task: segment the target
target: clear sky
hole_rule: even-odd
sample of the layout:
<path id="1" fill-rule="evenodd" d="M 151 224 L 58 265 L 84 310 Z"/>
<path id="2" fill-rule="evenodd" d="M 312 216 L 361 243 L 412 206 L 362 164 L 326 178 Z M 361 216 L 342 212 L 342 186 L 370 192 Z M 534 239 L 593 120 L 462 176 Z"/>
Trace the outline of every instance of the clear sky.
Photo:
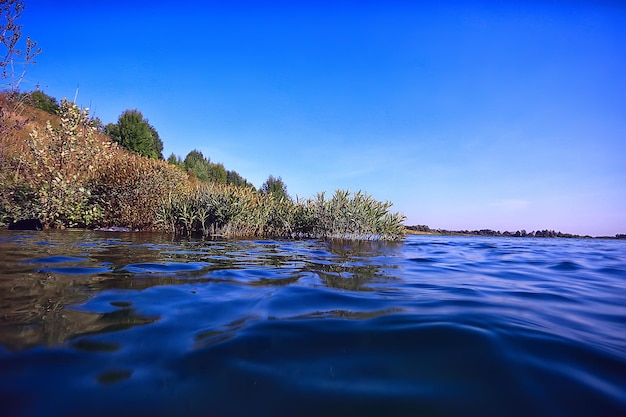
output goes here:
<path id="1" fill-rule="evenodd" d="M 42 49 L 36 66 L 31 67 L 21 89 L 33 89 L 37 85 L 52 97 L 73 99 L 78 85 L 78 104 L 90 108 L 104 123 L 115 122 L 124 109 L 139 109 L 161 135 L 166 158 L 171 152 L 183 157 L 194 148 L 260 186 L 269 175 L 282 176 L 292 197 L 313 197 L 317 192 L 345 188 L 367 191 L 379 200 L 389 200 L 408 217 L 407 223 L 447 229 L 552 230 L 581 234 L 612 235 L 626 231 L 626 3 L 618 1 L 430 2 L 376 1 L 132 1 L 27 0 L 21 20 L 24 34 L 36 40 Z"/>

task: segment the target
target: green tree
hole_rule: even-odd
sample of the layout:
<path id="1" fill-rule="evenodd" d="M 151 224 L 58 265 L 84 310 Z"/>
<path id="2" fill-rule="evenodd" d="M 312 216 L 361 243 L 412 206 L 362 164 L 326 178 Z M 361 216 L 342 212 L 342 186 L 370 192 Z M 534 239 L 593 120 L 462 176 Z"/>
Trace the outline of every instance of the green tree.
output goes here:
<path id="1" fill-rule="evenodd" d="M 162 154 L 163 148 L 163 143 L 156 129 L 150 124 L 148 124 L 148 126 L 153 138 L 154 148 L 158 156 L 158 159 L 164 159 Z"/>
<path id="2" fill-rule="evenodd" d="M 219 184 L 229 184 L 237 186 L 255 188 L 235 171 L 229 171 L 220 163 L 212 163 L 209 158 L 204 156 L 200 151 L 195 149 L 189 152 L 182 163 L 178 157 L 173 154 L 168 158 L 168 162 L 177 165 L 182 166 L 186 171 L 194 176 L 199 180 L 203 182 L 209 182 Z"/>
<path id="3" fill-rule="evenodd" d="M 204 155 L 199 151 L 194 149 L 185 157 L 184 162 L 184 168 L 189 172 L 196 176 L 199 180 L 204 182 L 208 182 L 210 177 L 210 163 L 209 159 L 204 157 Z"/>
<path id="4" fill-rule="evenodd" d="M 45 111 L 51 114 L 57 114 L 60 108 L 59 104 L 56 98 L 53 97 L 46 94 L 40 90 L 36 90 L 28 94 L 30 101 L 34 107 Z"/>
<path id="5" fill-rule="evenodd" d="M 156 159 L 163 159 L 162 151 L 163 149 L 163 144 L 155 128 L 143 117 L 142 113 L 135 109 L 124 111 L 119 118 L 117 124 L 108 124 L 105 128 L 105 133 L 109 135 L 112 139 L 123 147 L 144 156 Z"/>
<path id="6" fill-rule="evenodd" d="M 227 184 L 227 173 L 222 163 L 209 163 L 209 181 L 220 184 Z"/>
<path id="7" fill-rule="evenodd" d="M 287 186 L 283 181 L 281 177 L 276 178 L 270 175 L 266 181 L 261 187 L 260 190 L 263 194 L 272 195 L 276 199 L 283 198 L 287 200 L 291 200 L 287 192 Z"/>
<path id="8" fill-rule="evenodd" d="M 172 152 L 168 158 L 167 157 L 167 162 L 173 165 L 179 166 L 183 166 L 184 163 L 183 162 L 180 157 L 176 155 L 173 153 Z"/>
<path id="9" fill-rule="evenodd" d="M 227 183 L 238 187 L 243 187 L 254 188 L 254 186 L 250 183 L 237 172 L 233 170 L 228 170 L 227 173 Z"/>

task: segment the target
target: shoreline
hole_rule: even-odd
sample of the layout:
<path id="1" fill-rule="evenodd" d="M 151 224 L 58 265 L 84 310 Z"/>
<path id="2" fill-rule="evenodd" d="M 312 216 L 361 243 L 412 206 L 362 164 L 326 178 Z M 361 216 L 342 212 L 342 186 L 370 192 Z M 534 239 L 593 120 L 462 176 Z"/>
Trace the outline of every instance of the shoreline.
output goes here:
<path id="1" fill-rule="evenodd" d="M 535 238 L 558 238 L 581 239 L 599 239 L 626 240 L 626 234 L 617 234 L 613 236 L 601 236 L 579 235 L 546 230 L 526 232 L 525 230 L 513 232 L 507 231 L 503 232 L 486 229 L 469 231 L 469 230 L 454 231 L 443 229 L 431 229 L 427 226 L 406 226 L 405 233 L 409 235 L 440 236 L 474 236 L 497 237 Z"/>

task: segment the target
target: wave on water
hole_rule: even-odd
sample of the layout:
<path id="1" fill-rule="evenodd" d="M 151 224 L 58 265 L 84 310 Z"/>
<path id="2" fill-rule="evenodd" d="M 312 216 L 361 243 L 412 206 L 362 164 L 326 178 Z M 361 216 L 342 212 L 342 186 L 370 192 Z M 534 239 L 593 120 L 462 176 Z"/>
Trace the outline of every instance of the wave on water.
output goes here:
<path id="1" fill-rule="evenodd" d="M 111 415 L 236 415 L 275 416 L 279 415 L 594 416 L 626 416 L 626 242 L 603 240 L 409 236 L 404 242 L 329 242 L 314 240 L 233 240 L 211 241 L 174 240 L 163 234 L 95 232 L 0 232 L 0 415 L 22 416 Z"/>

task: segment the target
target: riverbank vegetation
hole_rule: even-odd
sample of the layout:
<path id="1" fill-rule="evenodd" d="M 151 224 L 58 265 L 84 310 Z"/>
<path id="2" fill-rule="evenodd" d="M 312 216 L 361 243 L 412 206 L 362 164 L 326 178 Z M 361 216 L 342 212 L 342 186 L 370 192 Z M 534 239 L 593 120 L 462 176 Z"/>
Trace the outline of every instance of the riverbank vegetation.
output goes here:
<path id="1" fill-rule="evenodd" d="M 0 140 L 0 223 L 38 217 L 46 228 L 92 228 L 116 226 L 139 230 L 159 230 L 185 236 L 264 237 L 302 237 L 394 240 L 404 236 L 403 215 L 390 212 L 391 203 L 378 201 L 362 191 L 337 190 L 329 199 L 323 192 L 310 199 L 291 199 L 281 178 L 270 177 L 258 190 L 236 172 L 225 170 L 221 164 L 214 164 L 197 150 L 192 151 L 182 162 L 178 157 L 167 163 L 153 152 L 138 152 L 128 149 L 107 134 L 100 121 L 91 118 L 88 109 L 82 109 L 67 100 L 57 101 L 35 91 L 33 101 L 28 95 L 3 93 L 0 97 L 0 105 L 11 127 Z M 148 122 L 138 112 L 132 114 L 135 124 L 144 124 L 139 133 L 150 133 Z M 57 111 L 56 117 L 49 114 L 50 110 Z"/>

